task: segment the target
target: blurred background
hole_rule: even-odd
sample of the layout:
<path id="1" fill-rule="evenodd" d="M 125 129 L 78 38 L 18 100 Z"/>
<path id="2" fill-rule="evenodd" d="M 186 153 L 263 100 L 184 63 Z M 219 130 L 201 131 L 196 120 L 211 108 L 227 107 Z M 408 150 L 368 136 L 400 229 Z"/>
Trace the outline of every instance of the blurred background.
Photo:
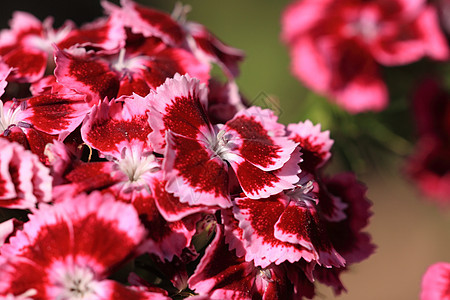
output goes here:
<path id="1" fill-rule="evenodd" d="M 367 229 L 378 249 L 368 260 L 353 266 L 342 278 L 348 292 L 336 298 L 344 300 L 357 299 L 392 299 L 401 300 L 418 299 L 421 277 L 430 264 L 440 261 L 450 262 L 450 211 L 436 206 L 421 195 L 413 183 L 407 180 L 402 172 L 405 158 L 411 153 L 415 140 L 414 124 L 410 114 L 409 104 L 412 94 L 412 87 L 416 85 L 418 78 L 429 71 L 429 64 L 419 62 L 410 66 L 393 68 L 383 71 L 390 90 L 390 107 L 381 113 L 366 113 L 352 116 L 302 86 L 290 73 L 288 50 L 280 41 L 280 17 L 284 7 L 291 1 L 251 0 L 241 1 L 235 0 L 219 1 L 186 0 L 182 3 L 191 5 L 192 9 L 187 18 L 203 24 L 228 45 L 245 50 L 246 58 L 241 65 L 241 74 L 237 80 L 242 92 L 251 103 L 276 110 L 282 123 L 297 123 L 306 119 L 322 124 L 322 129 L 329 129 L 335 142 L 332 161 L 325 171 L 331 174 L 348 170 L 355 172 L 359 180 L 368 186 L 368 197 L 373 203 L 373 216 Z M 30 12 L 42 20 L 49 15 L 54 17 L 56 26 L 61 25 L 65 19 L 71 19 L 80 25 L 102 15 L 102 8 L 97 0 L 61 1 L 40 0 L 15 0 L 0 4 L 0 16 L 1 28 L 7 27 L 13 11 L 22 10 Z M 140 3 L 166 11 L 171 12 L 175 4 L 173 0 L 148 1 L 140 0 Z M 320 287 L 317 299 L 336 299 L 330 289 Z M 443 65 L 436 65 L 432 68 L 449 68 Z"/>

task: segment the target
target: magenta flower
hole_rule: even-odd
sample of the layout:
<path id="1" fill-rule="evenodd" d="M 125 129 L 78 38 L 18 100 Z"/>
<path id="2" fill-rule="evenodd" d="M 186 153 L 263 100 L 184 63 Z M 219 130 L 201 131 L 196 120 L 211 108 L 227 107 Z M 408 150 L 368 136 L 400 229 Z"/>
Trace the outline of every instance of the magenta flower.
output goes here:
<path id="1" fill-rule="evenodd" d="M 420 298 L 422 300 L 446 300 L 450 299 L 450 264 L 445 262 L 440 262 L 432 265 L 428 268 L 422 279 L 422 286 Z"/>
<path id="2" fill-rule="evenodd" d="M 379 65 L 390 66 L 407 64 L 418 60 L 425 56 L 440 60 L 448 59 L 449 51 L 443 34 L 440 29 L 435 8 L 422 0 L 410 2 L 397 0 L 393 1 L 357 1 L 349 0 L 339 1 L 327 0 L 323 1 L 306 0 L 293 2 L 285 11 L 282 18 L 283 28 L 282 37 L 290 49 L 292 60 L 292 71 L 298 79 L 308 87 L 319 93 L 331 98 L 341 107 L 352 113 L 368 111 L 380 111 L 388 105 L 387 88 L 380 74 Z"/>

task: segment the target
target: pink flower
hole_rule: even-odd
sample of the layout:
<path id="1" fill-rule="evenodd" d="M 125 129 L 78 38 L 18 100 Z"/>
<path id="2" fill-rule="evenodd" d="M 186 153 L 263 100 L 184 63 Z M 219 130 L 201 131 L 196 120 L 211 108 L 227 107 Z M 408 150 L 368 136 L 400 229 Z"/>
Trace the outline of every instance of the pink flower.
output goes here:
<path id="1" fill-rule="evenodd" d="M 63 49 L 75 46 L 87 46 L 101 50 L 110 51 L 118 48 L 125 41 L 125 32 L 117 18 L 112 18 L 100 20 L 81 29 L 75 29 L 73 23 L 67 22 L 58 30 L 54 30 L 52 26 L 53 19 L 48 18 L 42 23 L 32 15 L 24 12 L 16 12 L 11 21 L 11 29 L 2 31 L 0 41 L 0 54 L 4 60 L 10 67 L 14 68 L 9 79 L 20 82 L 34 82 L 42 78 L 48 65 L 52 68 L 53 60 L 54 45 Z"/>
<path id="2" fill-rule="evenodd" d="M 177 76 L 173 79 L 169 79 L 148 96 L 151 105 L 149 123 L 153 130 L 149 137 L 155 151 L 165 155 L 163 167 L 167 181 L 167 191 L 180 197 L 181 202 L 191 204 L 218 205 L 222 207 L 230 207 L 228 163 L 232 168 L 246 196 L 253 198 L 259 198 L 275 194 L 285 189 L 292 188 L 294 183 L 298 181 L 297 173 L 300 171 L 295 160 L 289 161 L 296 147 L 295 143 L 282 136 L 284 132 L 284 127 L 276 122 L 276 117 L 269 111 L 254 107 L 241 111 L 224 125 L 212 125 L 207 117 L 205 108 L 207 91 L 198 81 L 187 76 Z"/>
<path id="3" fill-rule="evenodd" d="M 106 279 L 109 274 L 128 258 L 133 256 L 133 252 L 142 240 L 145 232 L 132 206 L 115 201 L 112 197 L 98 193 L 93 193 L 88 196 L 81 194 L 74 199 L 68 198 L 53 206 L 42 206 L 30 216 L 22 231 L 18 232 L 15 237 L 11 238 L 10 244 L 5 245 L 1 248 L 3 261 L 0 270 L 2 280 L 0 284 L 0 294 L 5 295 L 9 294 L 18 296 L 30 291 L 34 291 L 33 297 L 41 299 L 71 298 L 78 297 L 95 297 L 101 299 L 112 299 L 130 297 L 137 299 L 148 299 L 150 296 L 144 292 L 134 291 L 114 281 Z"/>
<path id="4" fill-rule="evenodd" d="M 47 202 L 51 201 L 52 185 L 52 178 L 49 169 L 42 164 L 37 156 L 30 151 L 25 149 L 19 144 L 0 138 L 0 207 L 28 209 L 34 208 L 37 203 L 42 202 Z"/>
<path id="5" fill-rule="evenodd" d="M 292 60 L 292 70 L 296 77 L 313 90 L 331 98 L 340 106 L 352 113 L 357 113 L 370 110 L 379 111 L 387 106 L 388 99 L 387 88 L 380 74 L 379 65 L 391 66 L 411 63 L 425 56 L 441 60 L 448 59 L 449 51 L 444 36 L 440 30 L 435 8 L 421 0 L 411 2 L 398 0 L 392 1 L 375 0 L 371 1 L 327 0 L 321 1 L 306 0 L 293 2 L 285 11 L 282 18 L 283 28 L 282 37 L 290 48 Z"/>
<path id="6" fill-rule="evenodd" d="M 450 300 L 450 264 L 445 262 L 440 262 L 432 265 L 428 268 L 422 279 L 422 288 L 420 298 L 422 300 Z"/>

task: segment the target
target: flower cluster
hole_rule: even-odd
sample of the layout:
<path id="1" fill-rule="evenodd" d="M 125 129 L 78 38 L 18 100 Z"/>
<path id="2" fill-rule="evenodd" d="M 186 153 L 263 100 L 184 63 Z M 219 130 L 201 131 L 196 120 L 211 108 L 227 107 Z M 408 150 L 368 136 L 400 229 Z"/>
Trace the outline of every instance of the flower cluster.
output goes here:
<path id="1" fill-rule="evenodd" d="M 438 60 L 447 60 L 449 56 L 449 49 L 440 27 L 436 8 L 424 0 L 411 1 L 397 0 L 388 1 L 380 0 L 326 0 L 322 1 L 310 0 L 297 0 L 287 7 L 283 16 L 283 39 L 290 49 L 292 60 L 292 73 L 309 88 L 334 100 L 339 106 L 352 113 L 383 110 L 388 105 L 388 91 L 380 71 L 380 66 L 395 66 L 407 64 L 417 61 L 426 56 Z M 448 20 L 443 16 L 444 23 Z"/>
<path id="2" fill-rule="evenodd" d="M 271 110 L 247 105 L 241 98 L 234 81 L 243 52 L 223 44 L 202 25 L 185 20 L 184 9 L 179 6 L 172 16 L 123 0 L 120 7 L 103 1 L 105 17 L 79 28 L 67 21 L 60 29 L 54 29 L 50 18 L 42 22 L 24 12 L 14 13 L 10 28 L 0 33 L 0 208 L 22 210 L 22 220 L 10 219 L 0 224 L 0 298 L 15 299 L 166 299 L 191 296 L 198 299 L 294 299 L 314 297 L 314 280 L 332 287 L 337 294 L 345 289 L 338 276 L 351 265 L 368 257 L 375 250 L 368 234 L 363 231 L 371 214 L 365 187 L 349 172 L 330 177 L 322 176 L 323 167 L 330 158 L 332 142 L 328 132 L 308 121 L 286 126 L 280 124 Z M 220 82 L 210 77 L 211 63 L 221 67 L 227 82 Z"/>

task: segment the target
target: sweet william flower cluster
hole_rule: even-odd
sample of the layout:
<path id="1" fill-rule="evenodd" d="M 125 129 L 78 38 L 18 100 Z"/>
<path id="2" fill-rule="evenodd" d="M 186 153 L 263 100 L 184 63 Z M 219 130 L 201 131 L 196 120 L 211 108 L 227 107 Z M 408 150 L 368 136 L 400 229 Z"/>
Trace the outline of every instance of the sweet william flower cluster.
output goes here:
<path id="1" fill-rule="evenodd" d="M 9 218 L 0 224 L 0 299 L 169 299 L 173 297 L 200 299 L 290 299 L 313 298 L 316 281 L 333 288 L 337 295 L 345 289 L 338 276 L 352 264 L 367 258 L 375 250 L 369 235 L 363 231 L 371 213 L 365 187 L 350 173 L 326 177 L 321 175 L 333 142 L 326 131 L 308 121 L 286 126 L 279 124 L 272 110 L 246 105 L 234 81 L 243 52 L 223 44 L 202 25 L 185 20 L 184 8 L 177 7 L 172 16 L 123 0 L 120 7 L 104 2 L 105 17 L 79 28 L 68 22 L 55 30 L 50 19 L 41 22 L 27 13 L 15 12 L 10 28 L 2 31 L 0 37 L 0 150 L 0 205 L 7 216 L 14 208 L 22 211 L 22 219 Z M 209 77 L 212 63 L 222 68 L 226 83 Z"/>

